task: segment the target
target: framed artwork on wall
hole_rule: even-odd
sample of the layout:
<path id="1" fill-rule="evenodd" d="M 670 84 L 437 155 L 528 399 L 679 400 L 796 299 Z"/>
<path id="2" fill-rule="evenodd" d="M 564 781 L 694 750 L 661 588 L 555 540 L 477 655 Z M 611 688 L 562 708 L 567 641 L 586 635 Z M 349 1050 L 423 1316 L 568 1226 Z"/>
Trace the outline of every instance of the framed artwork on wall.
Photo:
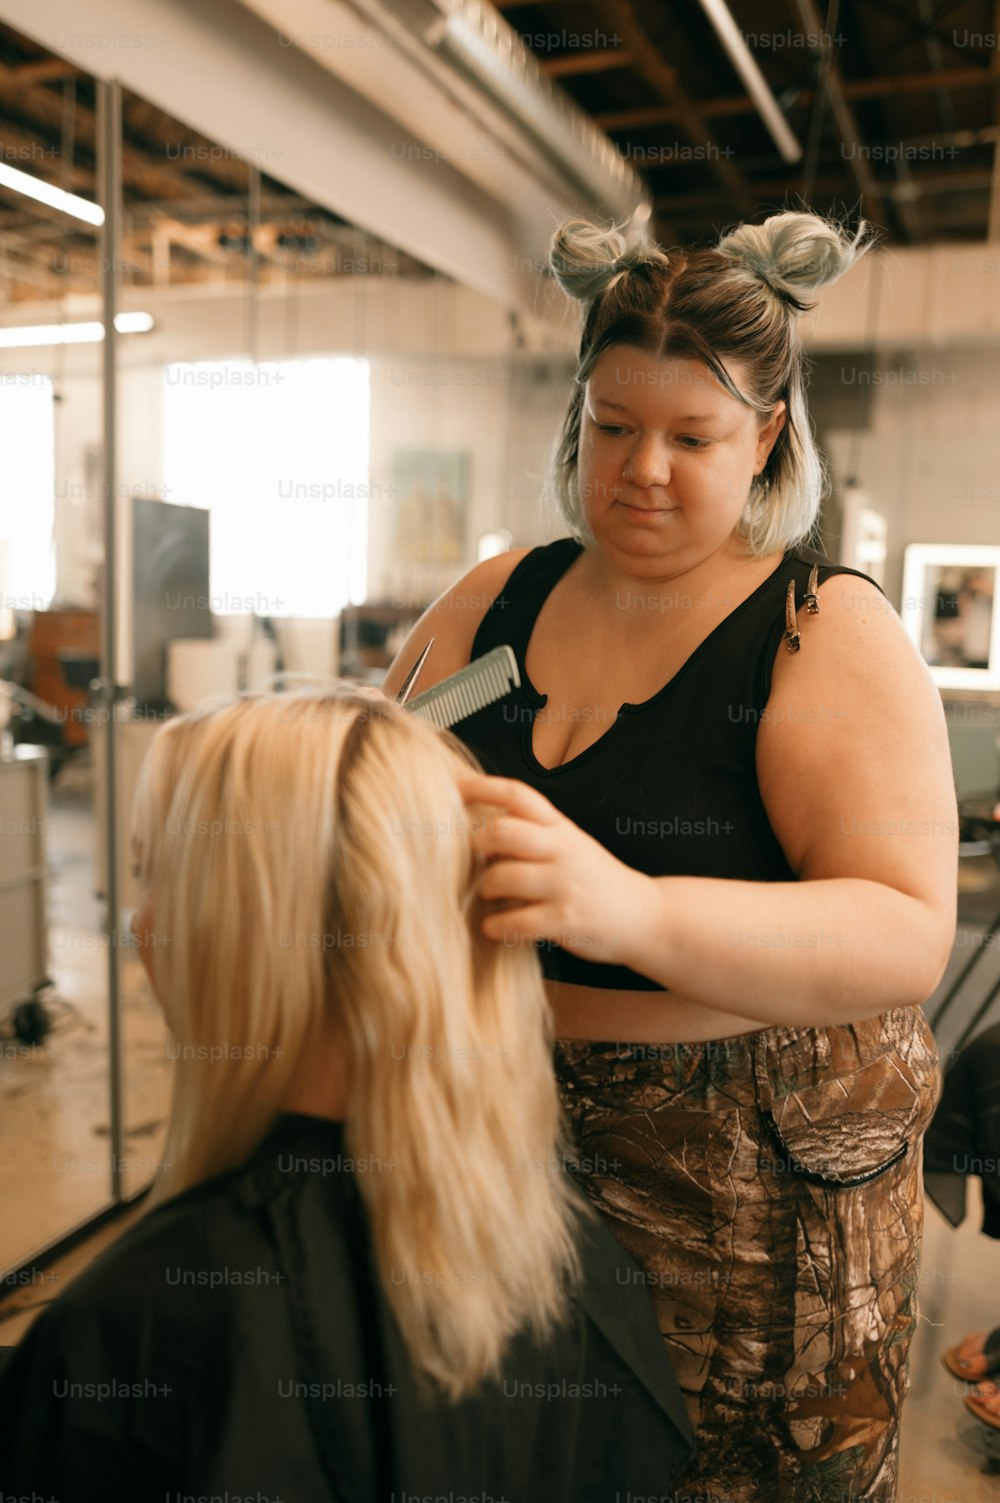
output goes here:
<path id="1" fill-rule="evenodd" d="M 393 453 L 392 477 L 394 505 L 391 550 L 393 563 L 403 568 L 424 567 L 431 569 L 460 567 L 466 556 L 469 455 L 459 451 L 399 449 Z"/>
<path id="2" fill-rule="evenodd" d="M 905 548 L 902 619 L 940 687 L 991 690 L 1000 689 L 1000 611 L 997 607 L 1000 572 L 1000 546 L 917 544 Z"/>

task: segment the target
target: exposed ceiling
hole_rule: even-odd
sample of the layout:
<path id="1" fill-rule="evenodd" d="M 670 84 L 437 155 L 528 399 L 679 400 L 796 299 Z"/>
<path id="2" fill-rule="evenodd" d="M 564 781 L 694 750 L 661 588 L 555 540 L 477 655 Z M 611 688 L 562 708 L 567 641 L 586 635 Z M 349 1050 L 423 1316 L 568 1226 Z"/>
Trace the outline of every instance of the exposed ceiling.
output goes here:
<path id="1" fill-rule="evenodd" d="M 663 4 L 653 0 L 574 0 L 572 4 L 495 0 L 504 16 L 536 54 L 544 71 L 561 84 L 647 178 L 654 198 L 657 237 L 670 244 L 704 240 L 735 221 L 805 202 L 821 212 L 859 211 L 882 227 L 886 243 L 911 245 L 1000 238 L 1000 182 L 993 163 L 1000 119 L 1000 7 L 986 0 L 836 0 L 820 7 L 811 0 L 729 0 L 729 10 L 804 153 L 798 164 L 784 162 L 699 0 Z"/>
<path id="2" fill-rule="evenodd" d="M 654 205 L 653 234 L 670 245 L 706 241 L 734 221 L 805 203 L 823 212 L 864 216 L 876 221 L 889 245 L 1000 240 L 1000 127 L 1000 0 L 834 0 L 821 14 L 813 0 L 731 0 L 729 8 L 804 155 L 797 163 L 785 162 L 698 0 L 665 5 L 651 0 L 498 0 L 498 8 L 547 74 L 609 135 L 619 152 L 648 181 Z M 127 91 L 123 98 L 124 284 L 138 287 L 243 282 L 251 273 L 260 284 L 383 269 L 394 276 L 431 276 L 428 267 L 287 190 L 264 147 L 251 166 Z M 7 26 L 0 26 L 0 160 L 94 200 L 96 116 L 93 78 Z M 13 304 L 97 290 L 97 232 L 0 185 L 0 300 Z"/>
<path id="3" fill-rule="evenodd" d="M 122 282 L 125 287 L 244 284 L 252 273 L 258 285 L 366 273 L 422 278 L 433 275 L 428 267 L 288 190 L 279 180 L 280 168 L 263 147 L 253 164 L 203 137 L 126 89 L 123 93 L 123 183 Z M 71 63 L 55 57 L 10 28 L 0 24 L 0 161 L 95 202 L 97 198 L 96 157 L 97 118 L 94 79 Z M 30 302 L 96 292 L 99 285 L 99 231 L 0 184 L 0 303 Z M 252 266 L 249 255 L 249 222 L 254 219 Z"/>

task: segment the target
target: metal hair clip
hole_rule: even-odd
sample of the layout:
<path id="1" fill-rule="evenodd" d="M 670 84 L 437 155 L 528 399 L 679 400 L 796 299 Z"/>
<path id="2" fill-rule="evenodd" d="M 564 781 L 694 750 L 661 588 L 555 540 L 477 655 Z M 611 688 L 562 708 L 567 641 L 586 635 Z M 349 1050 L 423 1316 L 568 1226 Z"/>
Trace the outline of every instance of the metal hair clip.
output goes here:
<path id="1" fill-rule="evenodd" d="M 786 593 L 785 618 L 786 626 L 784 637 L 787 650 L 793 652 L 800 651 L 801 639 L 797 623 L 795 600 L 795 578 L 789 580 Z M 811 569 L 807 589 L 802 599 L 809 614 L 818 614 L 820 606 L 817 593 L 818 583 L 818 565 L 814 564 Z"/>
<path id="2" fill-rule="evenodd" d="M 818 565 L 814 564 L 810 573 L 807 590 L 803 597 L 809 614 L 818 614 L 820 607 L 816 591 L 818 586 Z"/>
<path id="3" fill-rule="evenodd" d="M 790 579 L 787 586 L 785 610 L 785 639 L 786 647 L 789 652 L 796 652 L 800 650 L 800 635 L 797 625 L 795 607 L 795 579 Z"/>

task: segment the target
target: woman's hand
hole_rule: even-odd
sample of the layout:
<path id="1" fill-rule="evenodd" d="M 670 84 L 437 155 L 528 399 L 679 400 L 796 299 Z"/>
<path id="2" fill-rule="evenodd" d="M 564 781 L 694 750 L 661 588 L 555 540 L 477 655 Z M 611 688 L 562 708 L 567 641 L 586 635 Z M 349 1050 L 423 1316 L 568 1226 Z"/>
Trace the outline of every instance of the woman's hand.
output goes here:
<path id="1" fill-rule="evenodd" d="M 592 962 L 627 965 L 644 927 L 654 920 L 656 896 L 652 879 L 624 864 L 553 806 L 541 793 L 519 780 L 487 775 L 470 775 L 458 781 L 465 803 L 493 805 L 506 812 L 487 816 L 473 832 L 474 847 L 484 870 L 476 890 L 484 901 L 504 901 L 510 906 L 485 918 L 481 929 L 485 936 L 506 943 L 534 940 L 551 940 L 576 955 Z"/>

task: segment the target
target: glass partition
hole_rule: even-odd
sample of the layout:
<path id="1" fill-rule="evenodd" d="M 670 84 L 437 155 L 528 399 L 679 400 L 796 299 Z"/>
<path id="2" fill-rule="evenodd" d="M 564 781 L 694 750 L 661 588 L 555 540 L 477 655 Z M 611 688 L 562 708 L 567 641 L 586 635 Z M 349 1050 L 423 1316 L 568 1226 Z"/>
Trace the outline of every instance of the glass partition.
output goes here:
<path id="1" fill-rule="evenodd" d="M 233 154 L 127 90 L 122 99 L 123 130 L 135 171 L 125 174 L 121 248 L 123 307 L 150 312 L 154 326 L 144 339 L 120 343 L 118 368 L 121 553 L 118 582 L 123 649 L 119 680 L 127 687 L 117 718 L 120 905 L 123 928 L 139 898 L 124 839 L 138 770 L 163 717 L 198 706 L 208 696 L 327 680 L 338 672 L 377 678 L 384 667 L 386 627 L 372 637 L 369 602 L 381 588 L 379 555 L 371 547 L 390 496 L 373 476 L 371 460 L 376 384 L 371 344 L 395 326 L 407 297 L 433 283 L 428 271 L 297 194 L 270 175 L 266 152 L 252 162 Z M 175 1050 L 135 950 L 118 951 L 123 1047 L 124 1184 L 129 1194 L 149 1182 L 160 1160 Z M 390 616 L 413 620 L 417 612 L 391 606 Z"/>
<path id="2" fill-rule="evenodd" d="M 101 815 L 94 773 L 94 729 L 100 710 L 92 686 L 100 670 L 105 565 L 102 482 L 102 295 L 99 190 L 99 87 L 93 78 L 4 28 L 7 87 L 0 144 L 0 453 L 0 889 L 0 1112 L 4 1125 L 0 1161 L 0 1203 L 17 1211 L 0 1217 L 0 1269 L 11 1270 L 109 1208 L 112 1202 L 109 977 L 112 941 L 107 932 L 97 834 Z"/>
<path id="3" fill-rule="evenodd" d="M 273 154 L 244 159 L 133 93 L 98 81 L 5 26 L 9 77 L 25 78 L 3 100 L 2 162 L 0 212 L 5 299 L 0 316 L 0 441 L 4 451 L 0 554 L 0 720 L 6 727 L 0 777 L 1 1026 L 5 1053 L 0 1098 L 9 1125 L 0 1159 L 0 1198 L 19 1209 L 0 1237 L 0 1267 L 13 1268 L 149 1185 L 160 1162 L 173 1064 L 172 1047 L 129 928 L 138 897 L 128 841 L 132 800 L 141 764 L 161 721 L 212 694 L 350 676 L 378 684 L 412 622 L 431 599 L 490 550 L 544 541 L 559 525 L 537 506 L 545 450 L 566 398 L 570 371 L 566 358 L 525 351 L 516 316 L 284 185 Z M 106 299 L 114 299 L 115 336 L 105 356 Z M 30 197 L 32 180 L 76 197 Z M 103 231 L 99 199 L 117 210 Z"/>

